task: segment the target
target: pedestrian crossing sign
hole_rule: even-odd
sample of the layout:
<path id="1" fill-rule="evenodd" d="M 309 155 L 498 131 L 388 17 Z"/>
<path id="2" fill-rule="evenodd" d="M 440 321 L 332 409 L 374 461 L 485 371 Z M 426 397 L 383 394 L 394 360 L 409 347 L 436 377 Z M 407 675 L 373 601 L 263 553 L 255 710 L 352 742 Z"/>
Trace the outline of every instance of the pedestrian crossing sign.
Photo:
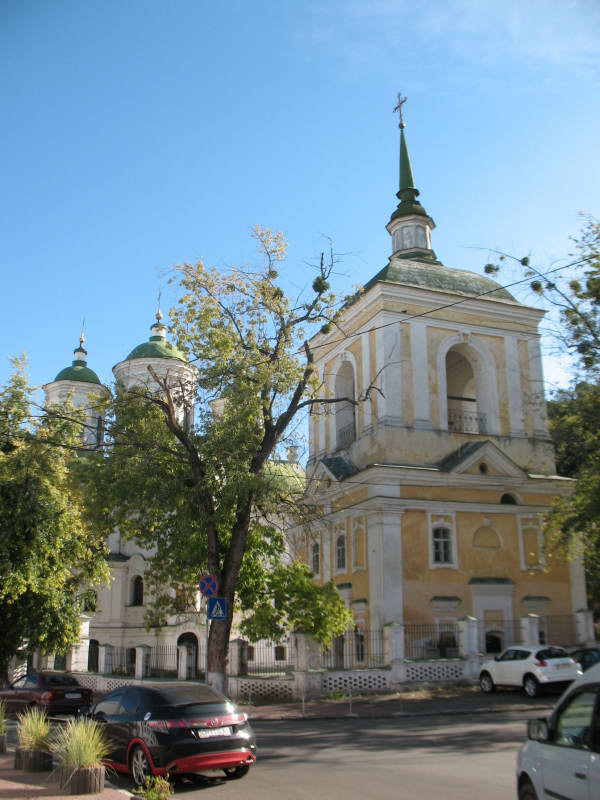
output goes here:
<path id="1" fill-rule="evenodd" d="M 226 620 L 228 616 L 228 599 L 221 597 L 208 597 L 208 620 Z"/>

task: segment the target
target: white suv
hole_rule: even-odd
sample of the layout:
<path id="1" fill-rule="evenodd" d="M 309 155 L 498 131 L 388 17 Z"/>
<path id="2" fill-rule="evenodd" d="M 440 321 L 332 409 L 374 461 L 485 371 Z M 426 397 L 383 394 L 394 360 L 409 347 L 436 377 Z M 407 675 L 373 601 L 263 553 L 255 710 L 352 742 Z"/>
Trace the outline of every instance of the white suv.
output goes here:
<path id="1" fill-rule="evenodd" d="M 578 678 L 582 673 L 581 667 L 567 653 L 562 647 L 547 646 L 515 646 L 507 649 L 493 659 L 484 663 L 480 669 L 479 682 L 481 690 L 485 693 L 493 692 L 497 686 L 522 687 L 528 696 L 535 697 L 540 693 L 542 686 L 549 685 L 566 684 Z"/>
<path id="2" fill-rule="evenodd" d="M 544 800 L 552 798 L 569 798 L 573 800 L 589 800 L 600 797 L 600 664 L 591 668 L 562 695 L 549 719 L 530 720 L 528 724 L 528 740 L 519 753 L 517 764 L 517 783 L 519 800 Z"/>

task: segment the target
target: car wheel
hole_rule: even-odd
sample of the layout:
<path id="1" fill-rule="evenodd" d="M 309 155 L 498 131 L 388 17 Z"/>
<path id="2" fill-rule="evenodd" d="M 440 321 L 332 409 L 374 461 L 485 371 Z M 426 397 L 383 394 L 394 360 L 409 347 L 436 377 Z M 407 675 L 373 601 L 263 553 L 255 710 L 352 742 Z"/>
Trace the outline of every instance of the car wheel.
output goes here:
<path id="1" fill-rule="evenodd" d="M 248 774 L 250 768 L 247 764 L 246 765 L 233 768 L 226 768 L 223 770 L 225 774 L 226 779 L 230 780 L 239 779 L 243 777 Z"/>
<path id="2" fill-rule="evenodd" d="M 491 693 L 495 691 L 496 687 L 490 674 L 484 671 L 480 676 L 479 682 L 480 688 L 483 693 Z"/>
<path id="3" fill-rule="evenodd" d="M 519 800 L 538 800 L 537 795 L 533 786 L 529 780 L 524 780 L 519 787 L 518 796 Z"/>
<path id="4" fill-rule="evenodd" d="M 534 698 L 538 696 L 540 692 L 540 686 L 536 678 L 531 675 L 526 675 L 523 681 L 523 688 L 526 694 L 530 697 Z"/>
<path id="5" fill-rule="evenodd" d="M 149 762 L 145 752 L 141 746 L 134 746 L 130 755 L 129 765 L 131 778 L 136 786 L 140 787 L 144 785 L 147 777 L 152 775 Z"/>

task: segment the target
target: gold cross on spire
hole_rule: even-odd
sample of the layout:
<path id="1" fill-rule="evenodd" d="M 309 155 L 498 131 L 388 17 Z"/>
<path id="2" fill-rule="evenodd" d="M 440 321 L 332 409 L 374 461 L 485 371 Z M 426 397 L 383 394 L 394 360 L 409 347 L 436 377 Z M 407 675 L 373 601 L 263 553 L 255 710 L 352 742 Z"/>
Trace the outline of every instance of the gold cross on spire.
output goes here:
<path id="1" fill-rule="evenodd" d="M 398 112 L 399 116 L 399 128 L 405 128 L 405 124 L 403 118 L 403 104 L 407 102 L 407 97 L 402 97 L 401 93 L 398 93 L 397 98 L 398 101 L 396 105 L 393 110 L 394 113 Z"/>
<path id="2" fill-rule="evenodd" d="M 162 313 L 160 308 L 161 302 L 162 291 L 160 289 L 158 293 L 157 306 L 156 317 L 157 323 L 160 323 L 163 317 Z"/>

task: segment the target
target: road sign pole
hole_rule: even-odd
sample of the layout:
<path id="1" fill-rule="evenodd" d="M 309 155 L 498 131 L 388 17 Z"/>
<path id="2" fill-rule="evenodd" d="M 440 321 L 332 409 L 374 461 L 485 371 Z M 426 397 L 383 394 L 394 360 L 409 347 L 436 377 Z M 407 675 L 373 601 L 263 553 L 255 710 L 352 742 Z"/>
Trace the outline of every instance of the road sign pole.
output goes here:
<path id="1" fill-rule="evenodd" d="M 206 617 L 205 640 L 205 682 L 208 682 L 208 654 L 209 632 L 209 615 L 208 608 L 209 600 L 208 596 L 205 597 L 206 605 Z"/>

